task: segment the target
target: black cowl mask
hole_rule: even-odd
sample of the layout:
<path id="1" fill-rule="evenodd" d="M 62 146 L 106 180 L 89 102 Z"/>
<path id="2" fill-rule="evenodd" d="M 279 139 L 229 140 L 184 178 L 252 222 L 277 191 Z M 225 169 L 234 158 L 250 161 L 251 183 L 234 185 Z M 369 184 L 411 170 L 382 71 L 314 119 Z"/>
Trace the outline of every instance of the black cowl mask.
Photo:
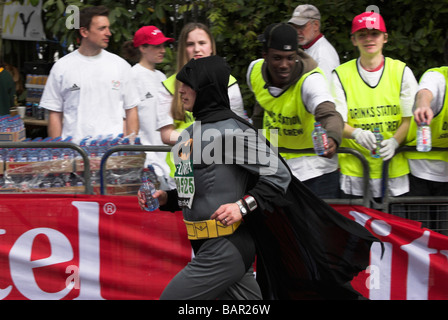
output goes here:
<path id="1" fill-rule="evenodd" d="M 178 73 L 176 79 L 191 87 L 196 93 L 196 99 L 193 108 L 193 115 L 197 121 L 205 123 L 218 121 L 237 117 L 230 108 L 230 103 L 228 93 L 228 86 L 230 74 L 230 67 L 223 58 L 216 55 L 189 61 Z"/>

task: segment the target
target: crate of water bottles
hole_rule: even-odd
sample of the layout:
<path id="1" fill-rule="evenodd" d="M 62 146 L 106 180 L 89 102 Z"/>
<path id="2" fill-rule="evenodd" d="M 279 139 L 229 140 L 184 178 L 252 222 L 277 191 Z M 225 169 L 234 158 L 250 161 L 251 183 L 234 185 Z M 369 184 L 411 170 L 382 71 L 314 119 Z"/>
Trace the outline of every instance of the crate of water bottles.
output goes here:
<path id="1" fill-rule="evenodd" d="M 83 185 L 82 173 L 77 171 L 74 160 L 74 150 L 70 149 L 52 148 L 29 148 L 21 147 L 19 143 L 15 148 L 0 148 L 0 157 L 3 161 L 5 170 L 3 175 L 0 178 L 0 187 L 9 190 L 14 189 L 18 192 L 31 191 L 40 191 L 44 192 L 50 189 L 54 193 L 59 187 L 63 191 L 68 193 L 75 192 L 79 189 L 80 193 L 84 190 Z M 60 138 L 51 139 L 53 138 L 36 138 L 32 140 L 29 137 L 22 142 L 71 142 L 71 137 L 64 140 Z M 72 187 L 70 190 L 66 187 Z"/>
<path id="2" fill-rule="evenodd" d="M 4 161 L 4 172 L 0 177 L 0 188 L 15 189 L 19 192 L 28 191 L 34 191 L 61 193 L 82 193 L 84 189 L 84 161 L 80 154 L 71 148 L 18 148 L 0 149 L 0 159 Z M 108 194 L 129 193 L 135 193 L 139 186 L 146 154 L 139 152 L 118 152 L 111 154 L 107 161 L 105 168 L 105 175 L 107 186 Z M 90 165 L 90 179 L 95 193 L 100 193 L 100 168 L 101 158 L 108 149 L 115 146 L 139 143 L 139 138 L 125 137 L 119 135 L 115 137 L 111 136 L 103 137 L 87 137 L 81 141 L 80 146 L 88 154 Z M 32 140 L 26 138 L 25 142 L 72 142 L 71 136 L 64 140 L 60 138 L 37 138 Z"/>
<path id="3" fill-rule="evenodd" d="M 118 194 L 135 193 L 139 184 L 145 160 L 145 152 L 140 152 L 121 151 L 110 154 L 105 164 L 105 182 L 108 194 Z M 133 135 L 127 136 L 121 134 L 117 136 L 111 135 L 94 137 L 88 136 L 81 140 L 80 147 L 84 149 L 89 157 L 91 177 L 91 182 L 95 192 L 99 192 L 100 182 L 100 178 L 101 160 L 108 149 L 118 146 L 135 145 L 140 145 L 140 138 Z M 75 165 L 80 172 L 84 171 L 84 162 L 82 158 L 77 158 Z"/>
<path id="4" fill-rule="evenodd" d="M 19 115 L 12 116 L 10 115 L 0 116 L 0 142 L 16 142 L 23 141 L 26 137 L 24 124 L 22 120 Z"/>

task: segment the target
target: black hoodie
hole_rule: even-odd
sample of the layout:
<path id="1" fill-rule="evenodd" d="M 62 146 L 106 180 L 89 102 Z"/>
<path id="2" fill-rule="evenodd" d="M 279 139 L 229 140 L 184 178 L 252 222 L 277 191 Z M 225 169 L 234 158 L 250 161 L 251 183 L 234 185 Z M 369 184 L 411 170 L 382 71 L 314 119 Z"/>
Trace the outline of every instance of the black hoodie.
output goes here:
<path id="1" fill-rule="evenodd" d="M 200 121 L 203 123 L 214 122 L 231 118 L 235 118 L 241 121 L 245 121 L 236 115 L 230 108 L 230 103 L 228 95 L 228 86 L 230 74 L 230 67 L 222 57 L 216 56 L 212 56 L 204 58 L 191 60 L 178 72 L 176 79 L 190 86 L 196 93 L 196 99 L 192 111 L 196 121 Z"/>

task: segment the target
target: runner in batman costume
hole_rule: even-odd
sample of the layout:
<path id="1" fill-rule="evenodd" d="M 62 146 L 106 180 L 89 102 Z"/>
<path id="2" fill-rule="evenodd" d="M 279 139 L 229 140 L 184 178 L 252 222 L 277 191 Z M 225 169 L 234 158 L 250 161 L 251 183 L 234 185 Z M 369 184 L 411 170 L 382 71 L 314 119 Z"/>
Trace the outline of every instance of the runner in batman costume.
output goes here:
<path id="1" fill-rule="evenodd" d="M 195 255 L 193 259 L 170 283 L 162 294 L 161 299 L 354 299 L 361 297 L 349 284 L 353 277 L 368 266 L 371 243 L 379 240 L 359 224 L 343 216 L 316 196 L 291 174 L 284 160 L 280 156 L 276 172 L 271 175 L 263 175 L 247 169 L 249 165 L 235 162 L 229 165 L 228 152 L 223 152 L 222 164 L 205 164 L 202 158 L 193 162 L 195 194 L 189 196 L 185 189 L 167 191 L 159 209 L 167 211 L 182 210 Z M 194 131 L 199 125 L 201 135 L 206 128 L 213 128 L 222 133 L 221 139 L 229 139 L 229 135 L 224 134 L 225 128 L 256 131 L 253 127 L 230 110 L 226 86 L 231 69 L 221 57 L 213 56 L 189 61 L 177 75 L 177 79 L 195 90 L 196 96 L 193 112 L 196 122 L 184 132 L 190 140 L 181 135 L 180 142 L 172 150 L 176 155 L 182 147 L 189 146 L 189 154 L 194 154 L 195 148 L 201 147 L 202 153 L 208 145 L 194 140 Z M 221 227 L 233 227 L 228 235 L 206 238 L 198 235 L 203 228 L 194 229 L 204 220 L 211 220 Z M 239 278 L 223 284 L 221 279 L 238 269 L 240 262 L 236 260 L 234 268 L 222 248 L 235 251 L 229 256 L 236 257 L 240 252 L 245 269 Z M 243 219 L 237 219 L 221 209 L 220 204 L 239 203 Z M 256 279 L 259 289 L 251 282 L 250 277 L 255 247 L 257 256 L 256 269 Z M 213 256 L 210 266 L 204 263 L 204 251 Z M 221 186 L 227 186 L 230 191 L 216 192 Z M 246 173 L 232 168 L 243 167 Z M 273 151 L 268 147 L 267 155 Z M 213 228 L 207 221 L 208 228 Z"/>

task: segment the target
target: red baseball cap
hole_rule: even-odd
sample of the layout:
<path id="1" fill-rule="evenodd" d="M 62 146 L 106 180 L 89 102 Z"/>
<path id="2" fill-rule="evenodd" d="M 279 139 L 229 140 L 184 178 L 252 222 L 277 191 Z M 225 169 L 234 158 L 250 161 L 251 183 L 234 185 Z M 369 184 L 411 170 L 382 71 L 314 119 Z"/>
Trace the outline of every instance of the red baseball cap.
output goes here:
<path id="1" fill-rule="evenodd" d="M 382 32 L 387 32 L 384 20 L 380 14 L 373 12 L 365 12 L 355 17 L 352 22 L 352 28 L 351 33 L 353 34 L 357 31 L 363 29 L 374 29 L 378 30 Z"/>
<path id="2" fill-rule="evenodd" d="M 174 42 L 174 39 L 165 37 L 163 33 L 157 27 L 153 26 L 144 26 L 139 29 L 135 34 L 133 40 L 134 47 L 139 47 L 139 46 L 144 44 L 155 45 L 159 45 L 166 42 Z"/>

